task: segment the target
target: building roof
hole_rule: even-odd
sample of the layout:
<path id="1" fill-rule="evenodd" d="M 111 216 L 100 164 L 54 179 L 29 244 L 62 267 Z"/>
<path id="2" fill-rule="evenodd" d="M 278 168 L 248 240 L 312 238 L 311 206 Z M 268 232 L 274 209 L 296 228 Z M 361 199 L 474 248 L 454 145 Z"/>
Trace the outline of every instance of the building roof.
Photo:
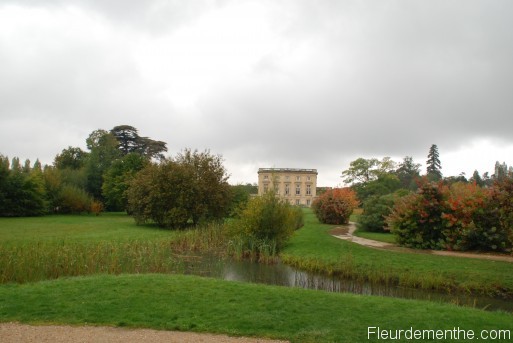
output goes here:
<path id="1" fill-rule="evenodd" d="M 318 174 L 316 169 L 309 169 L 289 168 L 259 168 L 258 173 L 282 173 L 286 172 L 295 173 L 311 173 Z"/>

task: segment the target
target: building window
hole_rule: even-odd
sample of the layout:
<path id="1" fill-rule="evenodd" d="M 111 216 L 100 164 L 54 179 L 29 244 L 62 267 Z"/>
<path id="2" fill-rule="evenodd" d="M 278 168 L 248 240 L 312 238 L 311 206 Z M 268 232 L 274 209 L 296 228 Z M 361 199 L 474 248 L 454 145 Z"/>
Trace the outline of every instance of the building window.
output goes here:
<path id="1" fill-rule="evenodd" d="M 296 195 L 301 195 L 301 189 L 300 184 L 296 184 Z"/>
<path id="2" fill-rule="evenodd" d="M 263 191 L 265 195 L 268 191 L 268 185 L 266 184 L 265 183 Z"/>
<path id="3" fill-rule="evenodd" d="M 296 176 L 296 181 L 301 181 L 301 176 Z"/>
<path id="4" fill-rule="evenodd" d="M 280 186 L 276 186 L 274 187 L 275 193 L 275 194 L 279 195 L 280 194 L 279 187 Z"/>
<path id="5" fill-rule="evenodd" d="M 309 176 L 307 176 L 307 181 L 311 181 L 311 177 Z"/>
<path id="6" fill-rule="evenodd" d="M 290 180 L 290 176 L 286 175 L 288 176 L 285 176 L 285 180 L 288 181 Z"/>
<path id="7" fill-rule="evenodd" d="M 311 205 L 311 200 L 309 199 L 306 200 L 306 205 L 309 206 Z"/>
<path id="8" fill-rule="evenodd" d="M 311 185 L 307 184 L 309 185 L 306 185 L 306 195 L 311 195 Z"/>
<path id="9" fill-rule="evenodd" d="M 290 195 L 290 186 L 289 184 L 285 184 L 285 195 L 288 195 L 286 196 Z"/>
<path id="10" fill-rule="evenodd" d="M 296 205 L 300 205 L 300 201 L 298 198 L 296 201 Z"/>
<path id="11" fill-rule="evenodd" d="M 269 176 L 268 175 L 264 175 L 263 179 L 266 180 L 270 179 L 269 178 Z"/>

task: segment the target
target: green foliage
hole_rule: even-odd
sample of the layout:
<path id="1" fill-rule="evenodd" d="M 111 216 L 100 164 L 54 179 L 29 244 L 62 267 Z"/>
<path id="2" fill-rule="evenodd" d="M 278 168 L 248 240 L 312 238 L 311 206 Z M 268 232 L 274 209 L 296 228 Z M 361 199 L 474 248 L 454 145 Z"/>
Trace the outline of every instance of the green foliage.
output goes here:
<path id="1" fill-rule="evenodd" d="M 513 175 L 510 175 L 510 177 L 501 179 L 496 181 L 493 188 L 491 192 L 491 199 L 490 203 L 491 207 L 497 209 L 501 228 L 508 234 L 510 244 L 513 244 Z"/>
<path id="2" fill-rule="evenodd" d="M 253 251 L 251 245 L 268 244 L 275 246 L 277 251 L 281 249 L 294 232 L 302 223 L 302 210 L 294 208 L 287 202 L 280 199 L 271 191 L 261 196 L 252 198 L 248 202 L 245 208 L 241 209 L 238 217 L 229 223 L 228 232 L 229 236 L 241 242 L 243 250 Z"/>
<path id="3" fill-rule="evenodd" d="M 328 190 L 312 202 L 313 211 L 321 222 L 327 224 L 347 224 L 350 216 L 358 205 L 358 201 L 355 192 L 349 188 L 340 188 L 338 189 L 332 189 Z"/>
<path id="4" fill-rule="evenodd" d="M 118 149 L 118 143 L 115 137 L 105 130 L 96 130 L 91 133 L 86 141 L 88 147 L 91 151 L 85 167 L 87 176 L 87 184 L 86 191 L 92 195 L 96 199 L 103 200 L 102 192 L 103 178 L 104 173 L 108 170 L 114 161 L 120 157 L 120 152 Z"/>
<path id="5" fill-rule="evenodd" d="M 476 169 L 473 173 L 472 177 L 469 180 L 469 182 L 474 183 L 478 186 L 483 187 L 485 186 L 485 182 Z"/>
<path id="6" fill-rule="evenodd" d="M 366 231 L 377 232 L 381 232 L 388 231 L 388 227 L 386 222 L 386 218 L 390 213 L 395 201 L 396 197 L 394 194 L 388 194 L 386 195 L 369 197 L 363 204 L 363 213 L 359 216 L 358 225 L 359 229 Z"/>
<path id="7" fill-rule="evenodd" d="M 414 162 L 412 157 L 406 156 L 403 160 L 399 165 L 395 172 L 395 173 L 399 179 L 401 184 L 401 188 L 412 190 L 416 190 L 417 188 L 416 180 L 420 178 L 420 169 L 421 165 Z"/>
<path id="8" fill-rule="evenodd" d="M 189 185 L 189 191 L 192 191 L 191 198 L 187 204 L 186 209 L 194 225 L 198 224 L 202 221 L 222 220 L 227 214 L 230 204 L 230 198 L 231 194 L 229 184 L 227 183 L 228 175 L 226 170 L 223 165 L 223 158 L 219 155 L 212 155 L 208 150 L 203 152 L 193 151 L 186 149 L 183 152 L 179 153 L 175 159 L 176 163 L 186 168 L 188 175 L 192 179 Z"/>
<path id="9" fill-rule="evenodd" d="M 94 199 L 84 190 L 75 186 L 66 184 L 60 190 L 57 198 L 56 207 L 57 212 L 62 213 L 70 213 L 77 214 L 86 212 L 89 213 Z"/>
<path id="10" fill-rule="evenodd" d="M 116 139 L 118 142 L 118 147 L 122 154 L 125 155 L 132 153 L 136 153 L 148 159 L 155 158 L 162 160 L 164 157 L 163 152 L 167 151 L 166 143 L 161 141 L 156 141 L 146 137 L 140 137 L 136 128 L 128 125 L 121 125 L 113 128 L 110 132 Z"/>
<path id="11" fill-rule="evenodd" d="M 31 169 L 28 159 L 23 169 L 21 166 L 18 158 L 14 158 L 10 169 L 8 158 L 0 155 L 0 216 L 16 217 L 17 216 L 37 216 L 42 215 L 46 212 L 45 191 L 43 178 L 40 169 Z"/>
<path id="12" fill-rule="evenodd" d="M 84 151 L 78 147 L 73 147 L 69 146 L 67 149 L 63 149 L 61 153 L 56 156 L 54 160 L 54 166 L 58 169 L 71 169 L 76 170 L 81 168 L 84 166 L 88 156 L 88 153 Z"/>
<path id="13" fill-rule="evenodd" d="M 186 151 L 179 155 L 175 161 L 168 160 L 158 164 L 151 164 L 140 171 L 131 182 L 127 194 L 129 213 L 133 214 L 136 222 L 140 224 L 151 221 L 162 227 L 175 228 L 185 227 L 190 220 L 194 225 L 204 221 L 221 220 L 227 214 L 230 194 L 229 186 L 226 181 L 227 176 L 220 156 L 214 156 L 207 152 L 202 153 Z"/>
<path id="14" fill-rule="evenodd" d="M 230 217 L 236 216 L 237 212 L 240 208 L 245 207 L 250 198 L 251 195 L 257 194 L 258 190 L 257 186 L 247 183 L 249 184 L 245 184 L 231 185 L 230 188 L 231 196 L 231 200 L 229 212 Z"/>
<path id="15" fill-rule="evenodd" d="M 127 209 L 127 198 L 126 193 L 130 181 L 135 175 L 135 174 L 146 166 L 149 162 L 142 156 L 135 153 L 130 153 L 113 162 L 112 166 L 106 171 L 103 177 L 104 181 L 102 187 L 102 193 L 105 199 L 106 208 L 110 211 L 123 211 Z"/>
<path id="16" fill-rule="evenodd" d="M 441 170 L 442 169 L 437 145 L 434 144 L 430 147 L 428 155 L 428 160 L 426 161 L 427 169 L 427 176 L 430 181 L 438 181 L 442 179 L 442 175 Z"/>
<path id="17" fill-rule="evenodd" d="M 344 182 L 348 184 L 364 184 L 370 181 L 377 179 L 381 175 L 386 174 L 391 172 L 395 169 L 396 163 L 389 157 L 384 157 L 381 161 L 375 158 L 370 159 L 360 158 L 355 160 L 350 163 L 350 167 L 342 172 L 342 177 L 344 178 Z"/>
<path id="18" fill-rule="evenodd" d="M 188 214 L 185 208 L 192 199 L 192 191 L 188 186 L 192 181 L 192 177 L 187 172 L 185 167 L 171 161 L 166 161 L 159 165 L 155 164 L 150 164 L 139 172 L 129 184 L 129 188 L 127 192 L 128 208 L 128 212 L 133 215 L 135 220 L 138 225 L 151 221 L 155 222 L 158 226 L 179 228 L 185 226 L 189 218 Z"/>
<path id="19" fill-rule="evenodd" d="M 401 188 L 401 183 L 398 177 L 391 173 L 384 173 L 379 175 L 377 179 L 367 182 L 367 183 L 355 185 L 350 187 L 356 191 L 358 199 L 363 202 L 368 198 L 372 196 L 380 196 L 390 194 Z"/>

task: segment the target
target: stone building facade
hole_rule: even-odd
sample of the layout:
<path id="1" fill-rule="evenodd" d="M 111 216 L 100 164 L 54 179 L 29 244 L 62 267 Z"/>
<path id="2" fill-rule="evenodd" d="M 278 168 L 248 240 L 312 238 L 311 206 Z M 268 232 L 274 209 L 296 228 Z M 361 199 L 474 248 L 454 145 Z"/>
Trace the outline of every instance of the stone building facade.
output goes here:
<path id="1" fill-rule="evenodd" d="M 279 197 L 287 201 L 293 205 L 305 206 L 310 207 L 316 195 L 317 179 L 318 174 L 316 169 L 304 169 L 282 168 L 260 168 L 258 171 L 258 195 L 262 195 L 273 189 Z"/>

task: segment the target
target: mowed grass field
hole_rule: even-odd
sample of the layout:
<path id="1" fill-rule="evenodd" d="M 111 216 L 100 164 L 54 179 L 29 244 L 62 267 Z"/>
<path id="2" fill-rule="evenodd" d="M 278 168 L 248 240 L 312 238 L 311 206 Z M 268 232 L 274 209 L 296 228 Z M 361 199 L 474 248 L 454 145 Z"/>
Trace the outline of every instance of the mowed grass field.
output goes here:
<path id="1" fill-rule="evenodd" d="M 194 242 L 206 235 L 158 229 L 152 225 L 136 226 L 132 218 L 123 214 L 107 214 L 100 216 L 52 216 L 37 218 L 0 218 L 0 273 L 3 278 L 0 287 L 0 322 L 15 321 L 42 324 L 49 323 L 105 325 L 220 333 L 236 335 L 279 338 L 299 342 L 366 342 L 368 326 L 378 326 L 384 329 L 450 329 L 458 327 L 468 330 L 513 329 L 513 315 L 501 312 L 491 312 L 430 302 L 305 290 L 225 281 L 198 277 L 169 274 L 176 272 L 175 243 L 186 235 L 195 237 Z M 511 287 L 511 264 L 434 256 L 393 253 L 365 248 L 331 237 L 327 232 L 332 226 L 319 224 L 311 212 L 307 210 L 304 227 L 296 232 L 283 253 L 283 258 L 325 272 L 347 271 L 350 276 L 380 280 L 384 274 L 390 282 L 408 277 L 418 283 L 427 273 L 428 279 L 455 285 L 472 285 L 472 279 L 477 280 L 476 287 L 495 282 L 502 287 Z M 206 240 L 205 247 L 212 243 Z"/>
<path id="2" fill-rule="evenodd" d="M 17 245 L 36 242 L 84 242 L 115 241 L 146 240 L 169 238 L 174 235 L 176 231 L 160 229 L 152 225 L 140 226 L 135 225 L 133 218 L 123 213 L 105 213 L 99 216 L 89 215 L 52 215 L 41 217 L 11 218 L 0 218 L 0 244 L 5 245 Z"/>

